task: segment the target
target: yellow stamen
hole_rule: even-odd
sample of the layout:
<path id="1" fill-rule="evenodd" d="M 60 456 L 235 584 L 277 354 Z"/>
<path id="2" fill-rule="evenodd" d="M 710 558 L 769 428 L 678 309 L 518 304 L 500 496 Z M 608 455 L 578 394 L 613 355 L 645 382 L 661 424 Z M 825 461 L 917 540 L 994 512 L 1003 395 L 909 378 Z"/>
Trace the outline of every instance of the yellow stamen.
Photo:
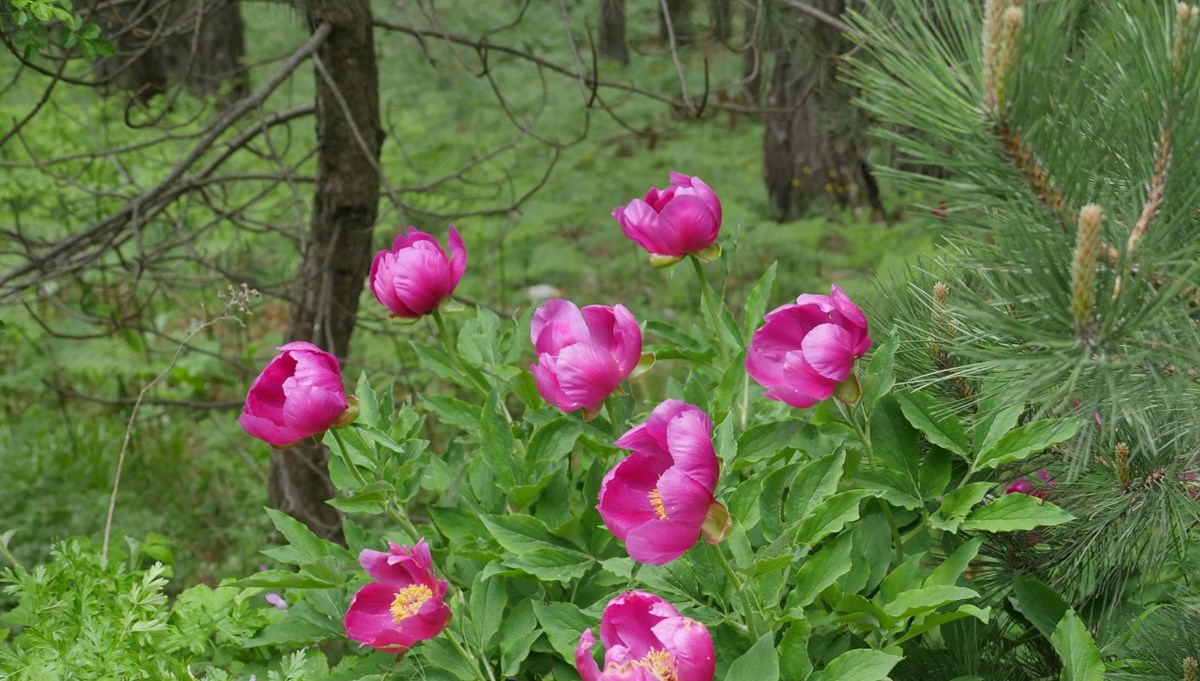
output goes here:
<path id="1" fill-rule="evenodd" d="M 433 594 L 430 588 L 423 584 L 413 584 L 398 591 L 391 606 L 391 612 L 394 622 L 398 623 L 404 619 L 417 613 L 425 602 L 432 598 Z"/>
<path id="2" fill-rule="evenodd" d="M 667 650 L 652 650 L 640 660 L 636 661 L 633 665 L 649 670 L 659 681 L 679 681 L 678 672 L 672 655 Z"/>
<path id="3" fill-rule="evenodd" d="M 666 520 L 669 518 L 664 506 L 658 489 L 654 488 L 648 493 L 648 497 L 659 519 Z"/>

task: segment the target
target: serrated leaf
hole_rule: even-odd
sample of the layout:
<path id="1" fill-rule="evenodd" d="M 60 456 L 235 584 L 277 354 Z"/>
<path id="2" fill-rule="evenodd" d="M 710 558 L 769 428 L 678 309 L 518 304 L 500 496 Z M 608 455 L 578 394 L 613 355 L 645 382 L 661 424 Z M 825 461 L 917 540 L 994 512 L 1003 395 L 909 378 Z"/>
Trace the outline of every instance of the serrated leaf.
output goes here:
<path id="1" fill-rule="evenodd" d="M 986 505 L 971 512 L 961 524 L 961 528 L 992 532 L 1000 532 L 1030 530 L 1040 526 L 1051 526 L 1065 523 L 1074 519 L 1073 515 L 1050 503 L 1025 494 L 1014 493 L 1004 495 Z"/>

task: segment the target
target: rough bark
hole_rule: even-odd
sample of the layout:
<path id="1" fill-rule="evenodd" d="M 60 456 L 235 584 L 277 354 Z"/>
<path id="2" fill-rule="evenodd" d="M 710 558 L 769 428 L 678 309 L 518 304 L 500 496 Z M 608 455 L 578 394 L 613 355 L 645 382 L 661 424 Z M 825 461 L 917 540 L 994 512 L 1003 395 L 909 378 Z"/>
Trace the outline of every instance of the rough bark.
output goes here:
<path id="1" fill-rule="evenodd" d="M 692 0 L 666 0 L 666 13 L 664 13 L 660 2 L 659 40 L 664 45 L 668 45 L 670 41 L 670 33 L 668 29 L 668 15 L 670 20 L 670 28 L 674 33 L 676 45 L 686 45 L 694 42 L 694 28 L 691 18 Z"/>
<path id="2" fill-rule="evenodd" d="M 625 0 L 600 0 L 600 18 L 599 49 L 601 56 L 616 60 L 623 64 L 627 64 L 629 60 L 628 49 L 626 43 L 626 23 Z"/>
<path id="3" fill-rule="evenodd" d="M 316 185 L 310 230 L 295 288 L 287 339 L 312 342 L 345 359 L 355 324 L 358 302 L 369 267 L 373 230 L 380 194 L 377 167 L 383 133 L 380 122 L 377 67 L 373 41 L 371 9 L 368 0 L 324 0 L 308 5 L 312 26 L 328 21 L 334 28 L 317 53 L 336 89 L 317 71 L 316 94 L 318 155 Z M 325 503 L 335 493 L 328 474 L 326 448 L 307 442 L 271 456 L 270 503 L 306 524 L 320 536 L 342 541 L 340 514 Z M 343 101 L 350 114 L 349 121 L 343 110 Z"/>
<path id="4" fill-rule="evenodd" d="M 102 91 L 118 90 L 128 92 L 143 103 L 166 91 L 169 81 L 167 67 L 159 52 L 161 45 L 168 39 L 169 7 L 165 2 L 147 8 L 148 3 L 125 0 L 115 0 L 107 3 L 92 2 L 85 14 L 89 20 L 97 24 L 114 48 L 114 55 L 97 60 L 95 67 L 96 78 Z"/>
<path id="5" fill-rule="evenodd" d="M 853 88 L 837 80 L 838 58 L 852 47 L 837 29 L 808 15 L 797 15 L 795 19 L 802 29 L 797 36 L 779 42 L 775 50 L 767 103 L 764 138 L 764 176 L 773 218 L 782 222 L 804 215 L 815 204 L 824 202 L 844 206 L 868 205 L 882 212 L 878 189 L 867 159 L 868 148 L 864 123 L 851 102 L 855 93 Z M 814 0 L 809 4 L 833 16 L 840 16 L 846 7 L 844 0 Z"/>

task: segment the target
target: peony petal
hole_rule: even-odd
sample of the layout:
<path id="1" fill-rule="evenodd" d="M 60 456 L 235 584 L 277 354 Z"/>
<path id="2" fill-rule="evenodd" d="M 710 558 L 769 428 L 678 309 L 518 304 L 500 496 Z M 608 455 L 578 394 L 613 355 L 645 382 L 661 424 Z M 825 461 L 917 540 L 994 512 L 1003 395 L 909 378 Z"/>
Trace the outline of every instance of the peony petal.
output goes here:
<path id="1" fill-rule="evenodd" d="M 537 364 L 531 365 L 530 369 L 533 375 L 539 392 L 546 401 L 567 413 L 577 410 L 580 406 L 564 393 L 558 383 L 556 361 L 550 354 L 542 354 Z"/>
<path id="2" fill-rule="evenodd" d="M 655 485 L 665 513 L 669 520 L 683 524 L 689 527 L 688 533 L 692 535 L 691 528 L 695 527 L 697 534 L 713 501 L 713 495 L 710 488 L 694 479 L 678 467 L 673 467 L 664 472 Z"/>
<path id="3" fill-rule="evenodd" d="M 671 457 L 666 447 L 665 434 L 660 438 L 654 435 L 650 422 L 633 427 L 622 435 L 614 444 L 619 448 L 636 452 L 660 460 L 664 470 L 671 464 Z"/>
<path id="4" fill-rule="evenodd" d="M 268 418 L 260 417 L 244 411 L 239 418 L 239 423 L 246 433 L 265 442 L 273 447 L 280 449 L 290 446 L 301 440 L 306 436 L 295 432 L 285 426 L 277 424 Z"/>
<path id="5" fill-rule="evenodd" d="M 698 177 L 672 172 L 670 176 L 672 185 L 680 187 L 687 187 L 689 192 L 704 201 L 709 207 L 715 216 L 718 227 L 722 219 L 722 208 L 716 193 L 702 180 Z M 681 190 L 676 193 L 683 193 Z"/>
<path id="6" fill-rule="evenodd" d="M 406 233 L 397 236 L 394 240 L 391 251 L 396 252 L 408 248 L 419 242 L 423 241 L 440 247 L 436 239 L 431 235 L 419 230 L 409 225 Z"/>
<path id="7" fill-rule="evenodd" d="M 640 454 L 633 454 L 620 462 L 608 472 L 602 482 L 596 507 L 607 527 L 619 539 L 623 540 L 632 529 L 658 517 L 649 495 L 666 469 L 665 462 Z"/>
<path id="8" fill-rule="evenodd" d="M 467 253 L 461 236 L 454 226 L 450 224 L 448 232 L 447 243 L 449 248 L 450 254 L 449 264 L 450 268 L 450 292 L 452 293 L 459 283 L 464 273 L 467 266 Z"/>
<path id="9" fill-rule="evenodd" d="M 600 634 L 603 645 L 610 650 L 618 646 L 624 646 L 632 659 L 640 659 L 651 650 L 664 648 L 663 643 L 653 633 L 652 628 L 666 617 L 679 615 L 678 611 L 669 603 L 657 595 L 645 591 L 629 590 L 612 599 L 606 607 L 601 618 Z"/>
<path id="10" fill-rule="evenodd" d="M 669 423 L 667 429 L 667 438 L 670 454 L 677 468 L 711 492 L 715 490 L 719 473 L 719 465 L 712 442 L 712 421 L 701 409 L 687 404 L 688 409 L 676 415 Z"/>
<path id="11" fill-rule="evenodd" d="M 559 354 L 556 361 L 558 382 L 563 394 L 585 409 L 594 409 L 600 406 L 604 400 L 618 385 L 623 378 L 614 359 L 605 349 L 590 343 L 580 343 L 564 348 Z"/>
<path id="12" fill-rule="evenodd" d="M 857 327 L 864 330 L 867 328 L 867 320 L 861 308 L 853 303 L 838 286 L 834 285 L 831 288 L 831 299 L 836 310 L 847 320 L 852 324 Z"/>
<path id="13" fill-rule="evenodd" d="M 628 554 L 636 562 L 657 566 L 665 564 L 680 557 L 696 543 L 700 535 L 700 525 L 670 520 L 655 520 L 639 526 L 629 533 L 625 541 Z"/>
<path id="14" fill-rule="evenodd" d="M 675 661 L 679 679 L 690 679 L 711 681 L 715 671 L 715 652 L 713 642 L 710 634 L 704 625 L 690 618 L 682 617 L 671 617 L 664 620 L 653 627 L 654 634 L 663 642 Z"/>
<path id="15" fill-rule="evenodd" d="M 409 247 L 394 254 L 391 283 L 399 300 L 417 316 L 427 314 L 436 308 L 449 294 L 453 288 L 450 267 L 445 254 L 437 243 L 421 240 Z"/>
<path id="16" fill-rule="evenodd" d="M 705 201 L 697 196 L 677 194 L 660 213 L 660 217 L 673 228 L 664 233 L 664 242 L 668 236 L 672 239 L 665 244 L 672 250 L 666 255 L 681 255 L 702 250 L 712 244 L 718 235 L 719 219 Z"/>
<path id="17" fill-rule="evenodd" d="M 779 400 L 798 408 L 806 408 L 826 399 L 832 395 L 837 383 L 822 376 L 808 365 L 800 351 L 787 354 L 784 364 L 784 379 L 781 385 L 774 386 L 772 391 L 768 391 L 768 397 Z"/>
<path id="18" fill-rule="evenodd" d="M 601 672 L 592 655 L 591 651 L 595 642 L 591 630 L 587 629 L 581 635 L 580 640 L 575 652 L 576 667 L 581 676 L 583 681 L 601 681 Z"/>
<path id="19" fill-rule="evenodd" d="M 853 370 L 855 358 L 854 349 L 855 338 L 851 332 L 837 325 L 831 323 L 819 325 L 806 335 L 801 346 L 805 361 L 819 374 L 828 379 L 838 382 L 845 381 Z"/>
<path id="20" fill-rule="evenodd" d="M 388 639 L 388 643 L 395 643 L 396 624 L 393 619 L 390 609 L 396 593 L 396 589 L 377 582 L 370 582 L 360 589 L 352 599 L 344 618 L 344 625 L 347 636 L 353 640 L 374 647 L 382 647 L 381 639 Z"/>
<path id="21" fill-rule="evenodd" d="M 392 252 L 384 250 L 377 253 L 373 260 L 369 276 L 369 284 L 373 294 L 377 300 L 396 316 L 410 318 L 420 316 L 405 305 L 398 295 L 394 285 L 396 274 L 396 257 Z"/>
<path id="22" fill-rule="evenodd" d="M 546 353 L 557 355 L 564 347 L 589 340 L 591 336 L 586 323 L 578 307 L 570 301 L 559 299 L 553 299 L 545 302 L 535 313 L 531 322 L 531 339 L 539 356 Z"/>
<path id="23" fill-rule="evenodd" d="M 676 252 L 673 247 L 677 240 L 674 234 L 674 226 L 662 217 L 652 206 L 641 200 L 635 199 L 625 206 L 614 210 L 613 215 L 618 221 L 626 237 L 634 241 L 650 253 L 671 256 L 682 256 L 687 252 Z"/>

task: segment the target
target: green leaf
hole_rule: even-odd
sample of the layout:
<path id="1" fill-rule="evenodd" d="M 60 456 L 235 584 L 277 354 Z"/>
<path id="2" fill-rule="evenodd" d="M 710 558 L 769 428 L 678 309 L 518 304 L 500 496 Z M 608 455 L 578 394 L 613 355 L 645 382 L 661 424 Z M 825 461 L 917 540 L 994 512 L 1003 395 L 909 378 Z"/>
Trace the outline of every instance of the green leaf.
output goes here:
<path id="1" fill-rule="evenodd" d="M 1050 638 L 1059 623 L 1070 608 L 1069 604 L 1051 587 L 1036 579 L 1017 573 L 1013 579 L 1012 605 L 1046 637 Z"/>
<path id="2" fill-rule="evenodd" d="M 563 658 L 573 664 L 575 652 L 583 630 L 594 629 L 598 626 L 598 622 L 587 616 L 575 605 L 563 602 L 547 603 L 535 601 L 533 605 L 535 615 L 544 630 L 551 645 Z"/>
<path id="3" fill-rule="evenodd" d="M 480 431 L 480 410 L 478 406 L 450 396 L 423 394 L 420 401 L 437 419 L 440 423 L 451 426 L 472 434 Z"/>
<path id="4" fill-rule="evenodd" d="M 315 562 L 330 555 L 333 545 L 319 538 L 304 525 L 281 511 L 270 508 L 264 508 L 275 527 L 284 537 L 288 542 L 290 547 L 309 562 Z"/>
<path id="5" fill-rule="evenodd" d="M 457 343 L 458 351 L 463 360 L 474 367 L 487 368 L 498 363 L 498 350 L 500 335 L 500 319 L 494 312 L 484 307 L 478 307 L 476 316 L 466 321 L 458 334 Z"/>
<path id="6" fill-rule="evenodd" d="M 901 638 L 896 640 L 894 644 L 899 645 L 918 637 L 933 629 L 948 623 L 969 617 L 974 617 L 984 624 L 988 623 L 990 616 L 990 608 L 981 608 L 968 604 L 964 604 L 954 611 L 930 614 L 913 626 L 909 627 Z"/>
<path id="7" fill-rule="evenodd" d="M 520 464 L 515 455 L 516 449 L 512 432 L 507 420 L 500 410 L 500 397 L 498 389 L 492 389 L 480 414 L 480 441 L 482 453 L 493 473 L 496 484 L 501 490 L 507 490 L 513 487 L 518 476 L 514 471 Z"/>
<path id="8" fill-rule="evenodd" d="M 557 581 L 566 584 L 581 578 L 591 567 L 593 560 L 587 555 L 577 551 L 555 547 L 542 547 L 522 552 L 515 556 L 504 560 L 505 565 L 518 569 L 543 581 Z"/>
<path id="9" fill-rule="evenodd" d="M 561 540 L 551 533 L 543 522 L 531 516 L 525 515 L 504 515 L 481 518 L 489 531 L 501 546 L 510 552 L 517 555 L 543 548 L 566 548 Z"/>
<path id="10" fill-rule="evenodd" d="M 974 446 L 976 456 L 992 447 L 1002 437 L 1016 426 L 1025 410 L 1024 405 L 1014 405 L 993 411 L 984 416 L 973 428 Z"/>
<path id="11" fill-rule="evenodd" d="M 1065 523 L 1075 519 L 1071 514 L 1050 503 L 1025 494 L 1014 493 L 1004 495 L 992 502 L 970 513 L 961 525 L 963 529 L 997 532 L 1024 530 L 1030 530 L 1040 526 L 1051 526 Z"/>
<path id="12" fill-rule="evenodd" d="M 764 459 L 770 458 L 782 450 L 787 448 L 792 437 L 800 425 L 798 421 L 792 420 L 767 423 L 754 426 L 744 432 L 737 440 L 737 460 L 734 464 L 734 468 L 741 468 Z"/>
<path id="13" fill-rule="evenodd" d="M 938 565 L 925 581 L 924 586 L 954 585 L 958 579 L 966 570 L 972 560 L 976 557 L 985 538 L 978 537 L 958 547 L 941 565 Z"/>
<path id="14" fill-rule="evenodd" d="M 869 414 L 873 412 L 874 408 L 883 397 L 890 393 L 896 382 L 894 371 L 895 355 L 898 345 L 898 336 L 893 333 L 881 344 L 874 349 L 861 382 L 863 387 L 861 402 L 863 411 Z"/>
<path id="15" fill-rule="evenodd" d="M 896 596 L 892 601 L 883 605 L 884 612 L 897 619 L 902 619 L 931 610 L 936 609 L 953 602 L 978 598 L 979 594 L 971 589 L 956 586 L 944 585 L 938 585 L 918 588 L 905 591 Z"/>
<path id="16" fill-rule="evenodd" d="M 993 446 L 980 455 L 974 464 L 977 470 L 989 469 L 1023 460 L 1032 454 L 1042 451 L 1053 445 L 1073 437 L 1079 428 L 1078 419 L 1045 419 L 1022 426 L 1001 437 Z"/>
<path id="17" fill-rule="evenodd" d="M 470 592 L 470 605 L 471 621 L 476 630 L 478 645 L 485 650 L 499 631 L 507 601 L 507 592 L 504 580 L 496 575 L 485 580 L 480 573 L 475 579 Z"/>
<path id="18" fill-rule="evenodd" d="M 906 419 L 916 428 L 925 434 L 929 441 L 965 458 L 968 456 L 967 434 L 961 422 L 954 414 L 947 413 L 943 406 L 925 392 L 900 392 L 895 395 Z"/>
<path id="19" fill-rule="evenodd" d="M 777 262 L 772 262 L 749 293 L 743 306 L 743 334 L 746 341 L 750 340 L 757 328 L 762 325 L 767 303 L 769 299 L 776 276 L 777 270 Z"/>
<path id="20" fill-rule="evenodd" d="M 807 558 L 796 572 L 794 579 L 795 586 L 788 600 L 789 605 L 802 608 L 813 602 L 822 592 L 845 574 L 849 572 L 852 566 L 850 553 L 853 542 L 853 535 L 847 532 L 814 554 Z"/>
<path id="21" fill-rule="evenodd" d="M 804 681 L 812 673 L 812 665 L 808 652 L 808 646 L 811 630 L 810 624 L 805 619 L 799 619 L 792 622 L 785 633 L 779 646 L 780 666 L 781 677 L 789 681 Z"/>
<path id="22" fill-rule="evenodd" d="M 797 471 L 785 502 L 785 516 L 789 524 L 806 518 L 814 508 L 835 493 L 842 476 L 845 462 L 845 450 L 839 450 L 834 453 L 806 463 Z"/>
<path id="23" fill-rule="evenodd" d="M 810 681 L 883 681 L 902 657 L 875 650 L 863 649 L 854 649 L 846 652 L 836 658 L 822 670 L 810 676 Z"/>
<path id="24" fill-rule="evenodd" d="M 770 632 L 761 636 L 755 644 L 745 653 L 732 662 L 725 677 L 726 681 L 779 681 L 780 675 L 779 659 L 774 647 L 774 635 Z"/>
<path id="25" fill-rule="evenodd" d="M 975 482 L 959 487 L 945 496 L 940 507 L 942 514 L 948 518 L 960 518 L 965 517 L 973 506 L 982 501 L 989 491 L 995 487 L 995 483 L 989 482 Z"/>
<path id="26" fill-rule="evenodd" d="M 877 492 L 873 490 L 854 490 L 834 495 L 818 506 L 801 524 L 796 535 L 796 543 L 812 546 L 828 535 L 839 531 L 848 523 L 858 519 L 859 515 L 859 503 L 866 498 L 876 496 Z"/>
<path id="27" fill-rule="evenodd" d="M 530 439 L 527 451 L 527 464 L 532 468 L 538 468 L 541 463 L 554 463 L 560 461 L 572 451 L 581 432 L 578 421 L 564 417 L 556 419 L 539 427 Z"/>
<path id="28" fill-rule="evenodd" d="M 1061 681 L 1103 681 L 1105 667 L 1099 650 L 1084 624 L 1073 610 L 1068 610 L 1050 638 L 1053 645 L 1063 662 Z"/>

